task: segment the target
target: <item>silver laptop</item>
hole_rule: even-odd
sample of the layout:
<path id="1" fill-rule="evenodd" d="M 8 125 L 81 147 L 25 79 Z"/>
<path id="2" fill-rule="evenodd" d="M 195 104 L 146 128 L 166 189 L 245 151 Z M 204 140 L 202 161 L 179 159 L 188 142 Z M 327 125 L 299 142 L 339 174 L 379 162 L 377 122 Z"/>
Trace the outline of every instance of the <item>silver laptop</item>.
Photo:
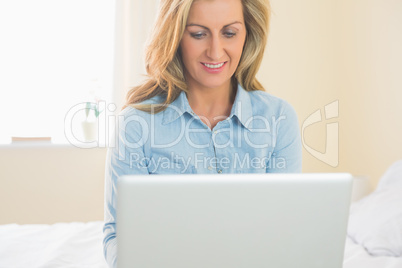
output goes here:
<path id="1" fill-rule="evenodd" d="M 117 264 L 119 268 L 129 267 L 140 268 L 326 268 L 342 268 L 352 182 L 352 176 L 347 174 L 218 174 L 216 175 L 167 175 L 127 176 L 120 179 L 118 186 L 117 213 Z"/>

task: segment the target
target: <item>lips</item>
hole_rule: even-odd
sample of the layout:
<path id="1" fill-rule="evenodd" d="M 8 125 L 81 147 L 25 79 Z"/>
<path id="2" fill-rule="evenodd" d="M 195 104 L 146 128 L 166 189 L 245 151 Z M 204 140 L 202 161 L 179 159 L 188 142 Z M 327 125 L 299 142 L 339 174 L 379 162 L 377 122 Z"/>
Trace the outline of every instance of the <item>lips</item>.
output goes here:
<path id="1" fill-rule="evenodd" d="M 221 67 L 227 62 L 223 62 L 219 63 L 202 63 L 203 65 L 207 67 L 212 69 L 216 69 Z"/>
<path id="2" fill-rule="evenodd" d="M 222 71 L 225 67 L 227 63 L 227 60 L 226 62 L 214 63 L 205 63 L 201 62 L 202 65 L 204 69 L 205 70 L 209 73 L 215 74 L 218 73 L 222 72 Z"/>

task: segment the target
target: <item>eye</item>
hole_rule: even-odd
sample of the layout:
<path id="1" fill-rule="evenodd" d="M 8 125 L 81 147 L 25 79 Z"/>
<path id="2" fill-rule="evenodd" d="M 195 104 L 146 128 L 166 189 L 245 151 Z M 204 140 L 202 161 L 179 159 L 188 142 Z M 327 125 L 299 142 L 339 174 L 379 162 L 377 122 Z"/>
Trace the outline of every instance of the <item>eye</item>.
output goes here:
<path id="1" fill-rule="evenodd" d="M 205 33 L 191 33 L 191 36 L 196 39 L 200 39 L 206 35 Z"/>
<path id="2" fill-rule="evenodd" d="M 228 38 L 231 38 L 235 36 L 237 34 L 233 32 L 227 32 L 223 34 Z"/>

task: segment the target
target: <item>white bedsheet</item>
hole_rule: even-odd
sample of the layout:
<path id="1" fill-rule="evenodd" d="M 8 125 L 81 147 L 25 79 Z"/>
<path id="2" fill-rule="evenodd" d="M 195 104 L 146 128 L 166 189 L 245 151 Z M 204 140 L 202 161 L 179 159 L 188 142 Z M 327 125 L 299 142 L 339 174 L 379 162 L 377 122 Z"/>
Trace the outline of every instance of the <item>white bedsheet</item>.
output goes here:
<path id="1" fill-rule="evenodd" d="M 51 225 L 18 225 L 14 224 L 0 225 L 0 268 L 38 267 L 51 268 L 61 267 L 94 268 L 107 268 L 103 255 L 102 242 L 103 237 L 102 230 L 102 222 L 79 223 L 59 223 Z M 344 264 L 343 268 L 402 268 L 402 258 L 386 257 L 374 257 L 369 255 L 361 246 L 356 244 L 348 238 L 346 241 Z"/>
<path id="2" fill-rule="evenodd" d="M 93 222 L 85 223 L 76 222 L 72 223 L 59 223 L 51 225 L 42 225 L 38 224 L 30 225 L 25 225 L 9 224 L 0 226 L 0 268 L 41 267 L 47 268 L 66 267 L 88 268 L 91 267 L 107 268 L 106 262 L 104 261 L 102 245 L 102 222 Z"/>
<path id="3" fill-rule="evenodd" d="M 358 244 L 356 244 L 349 238 L 347 238 L 345 247 L 344 260 L 343 268 L 402 268 L 402 257 L 390 257 L 388 256 L 376 257 L 369 255 L 367 251 L 363 247 Z"/>

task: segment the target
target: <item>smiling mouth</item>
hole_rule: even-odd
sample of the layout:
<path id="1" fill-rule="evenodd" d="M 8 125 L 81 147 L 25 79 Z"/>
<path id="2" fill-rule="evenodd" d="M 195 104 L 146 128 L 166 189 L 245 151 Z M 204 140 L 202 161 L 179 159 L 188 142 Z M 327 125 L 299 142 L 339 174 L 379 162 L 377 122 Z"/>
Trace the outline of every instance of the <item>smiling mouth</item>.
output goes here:
<path id="1" fill-rule="evenodd" d="M 222 63 L 215 64 L 203 63 L 202 64 L 207 67 L 211 69 L 217 69 L 223 66 L 226 62 L 222 62 Z"/>

